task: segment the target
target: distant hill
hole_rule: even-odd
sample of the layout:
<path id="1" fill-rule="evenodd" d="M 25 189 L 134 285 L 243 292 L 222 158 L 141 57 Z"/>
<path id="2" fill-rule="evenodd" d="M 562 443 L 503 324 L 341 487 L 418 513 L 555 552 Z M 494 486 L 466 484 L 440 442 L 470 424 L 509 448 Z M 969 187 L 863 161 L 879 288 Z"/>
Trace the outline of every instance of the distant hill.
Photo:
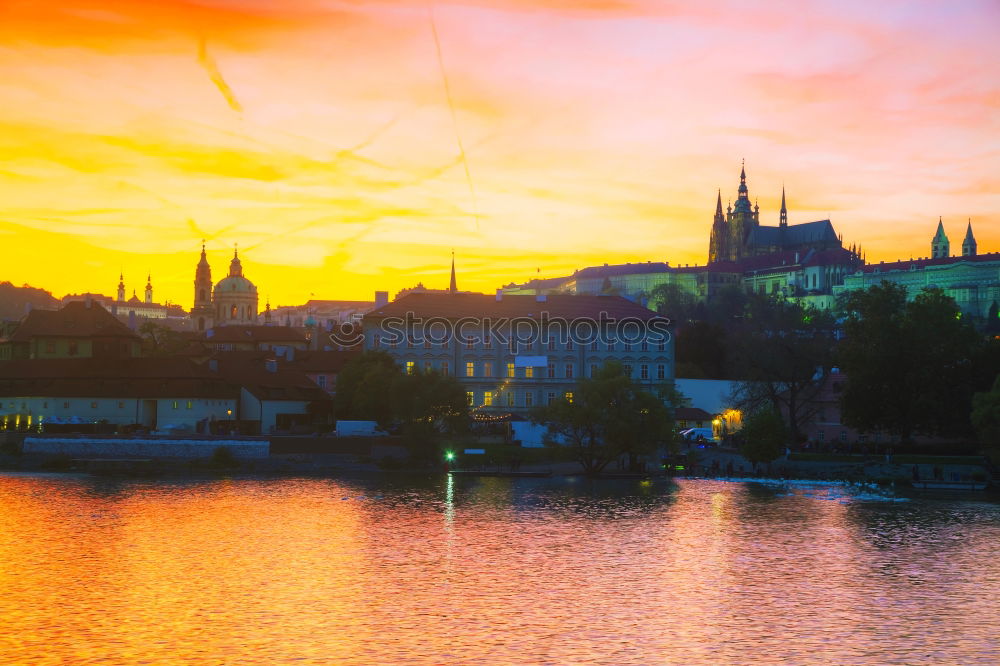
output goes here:
<path id="1" fill-rule="evenodd" d="M 17 287 L 9 282 L 0 282 L 0 320 L 20 320 L 30 309 L 58 309 L 60 305 L 59 300 L 53 297 L 51 293 L 45 290 L 28 286 Z"/>

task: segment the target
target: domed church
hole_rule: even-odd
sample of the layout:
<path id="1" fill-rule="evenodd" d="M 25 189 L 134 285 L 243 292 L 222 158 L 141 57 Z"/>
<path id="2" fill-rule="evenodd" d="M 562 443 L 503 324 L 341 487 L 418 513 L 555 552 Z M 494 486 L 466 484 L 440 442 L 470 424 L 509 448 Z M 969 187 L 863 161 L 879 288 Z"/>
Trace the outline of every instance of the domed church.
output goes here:
<path id="1" fill-rule="evenodd" d="M 214 327 L 239 324 L 244 325 L 257 323 L 258 301 L 258 294 L 256 286 L 244 276 L 237 248 L 231 261 L 228 275 L 212 287 L 211 271 L 203 243 L 200 261 L 196 267 L 194 307 L 191 312 L 191 317 L 197 330 L 201 331 Z"/>

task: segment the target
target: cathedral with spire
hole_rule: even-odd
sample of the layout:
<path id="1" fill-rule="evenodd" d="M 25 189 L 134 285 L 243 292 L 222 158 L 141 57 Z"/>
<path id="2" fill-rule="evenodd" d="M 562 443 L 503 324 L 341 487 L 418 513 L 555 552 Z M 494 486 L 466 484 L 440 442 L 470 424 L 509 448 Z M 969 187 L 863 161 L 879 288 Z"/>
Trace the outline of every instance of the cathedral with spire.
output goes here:
<path id="1" fill-rule="evenodd" d="M 759 204 L 751 206 L 744 165 L 741 169 L 736 203 L 728 205 L 724 213 L 722 206 L 721 189 L 718 193 L 716 208 L 710 235 L 708 265 L 717 265 L 725 262 L 738 263 L 749 257 L 756 257 L 791 251 L 803 256 L 812 251 L 816 252 L 842 248 L 842 241 L 835 231 L 829 219 L 789 225 L 785 191 L 782 187 L 782 202 L 777 226 L 761 225 Z M 860 251 L 854 248 L 851 255 L 860 256 Z"/>
<path id="2" fill-rule="evenodd" d="M 213 286 L 211 268 L 208 262 L 205 246 L 203 242 L 200 259 L 196 268 L 194 286 L 194 303 L 190 316 L 196 330 L 201 331 L 225 325 L 245 325 L 258 323 L 258 296 L 257 287 L 243 275 L 242 265 L 236 247 L 230 263 L 228 275 Z"/>

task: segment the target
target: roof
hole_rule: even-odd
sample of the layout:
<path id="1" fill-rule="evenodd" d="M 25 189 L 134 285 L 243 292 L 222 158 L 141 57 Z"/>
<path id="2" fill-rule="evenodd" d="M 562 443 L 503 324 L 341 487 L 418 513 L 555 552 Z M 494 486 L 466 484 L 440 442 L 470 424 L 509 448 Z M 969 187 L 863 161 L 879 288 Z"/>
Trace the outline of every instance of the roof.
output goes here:
<path id="1" fill-rule="evenodd" d="M 214 343 L 244 343 L 248 342 L 277 343 L 300 343 L 305 344 L 307 341 L 303 333 L 296 329 L 282 326 L 242 325 L 228 325 L 206 330 L 203 336 L 204 341 Z"/>
<path id="2" fill-rule="evenodd" d="M 33 310 L 23 319 L 10 339 L 15 342 L 24 342 L 36 337 L 68 337 L 72 338 L 121 337 L 140 339 L 136 334 L 98 303 L 92 302 L 73 301 L 66 304 L 59 310 Z"/>
<path id="3" fill-rule="evenodd" d="M 17 360 L 0 363 L 0 396 L 39 397 L 196 398 L 235 399 L 239 388 L 217 374 L 213 374 L 188 359 L 176 357 L 120 359 L 111 364 L 104 360 L 90 358 Z"/>
<path id="4" fill-rule="evenodd" d="M 291 360 L 286 363 L 290 366 L 307 373 L 338 373 L 347 363 L 361 355 L 361 350 L 348 350 L 342 351 L 334 350 L 332 351 L 295 351 Z"/>
<path id="5" fill-rule="evenodd" d="M 217 355 L 205 365 L 211 368 L 213 361 L 217 366 L 219 376 L 244 388 L 257 398 L 263 400 L 320 401 L 330 400 L 329 395 L 309 378 L 304 370 L 268 352 L 231 352 Z M 268 369 L 269 361 L 273 361 L 273 371 Z"/>
<path id="6" fill-rule="evenodd" d="M 675 417 L 677 420 L 692 421 L 708 421 L 713 419 L 713 415 L 703 409 L 696 407 L 677 407 L 675 410 Z"/>
<path id="7" fill-rule="evenodd" d="M 241 275 L 229 275 L 218 282 L 214 287 L 215 292 L 238 293 L 256 293 L 256 286 L 246 278 Z"/>
<path id="8" fill-rule="evenodd" d="M 830 220 L 820 220 L 805 223 L 790 225 L 785 227 L 761 226 L 754 227 L 749 234 L 748 243 L 752 244 L 770 246 L 794 246 L 820 242 L 840 242 Z"/>
<path id="9" fill-rule="evenodd" d="M 881 262 L 877 264 L 870 264 L 863 266 L 860 270 L 865 273 L 885 272 L 897 270 L 910 270 L 911 266 L 918 268 L 949 265 L 963 263 L 974 263 L 1000 261 L 1000 253 L 995 252 L 968 256 L 959 256 L 936 258 L 926 258 L 906 260 L 901 260 L 894 262 Z"/>
<path id="10" fill-rule="evenodd" d="M 574 273 L 575 278 L 599 278 L 650 273 L 665 273 L 671 270 L 667 262 L 648 262 L 644 263 L 630 263 L 615 265 L 608 265 L 583 268 Z"/>
<path id="11" fill-rule="evenodd" d="M 374 301 L 335 300 L 323 300 L 313 299 L 306 302 L 304 307 L 311 309 L 335 309 L 358 308 L 372 308 L 376 305 Z"/>
<path id="12" fill-rule="evenodd" d="M 620 296 L 553 294 L 540 301 L 533 295 L 515 295 L 505 294 L 499 299 L 493 295 L 466 293 L 444 294 L 420 292 L 412 292 L 365 315 L 365 320 L 387 317 L 403 317 L 409 313 L 424 318 L 438 317 L 449 319 L 465 317 L 487 317 L 506 318 L 539 316 L 544 312 L 551 318 L 573 319 L 578 318 L 597 318 L 603 313 L 612 318 L 634 317 L 643 320 L 659 318 L 657 313 Z"/>

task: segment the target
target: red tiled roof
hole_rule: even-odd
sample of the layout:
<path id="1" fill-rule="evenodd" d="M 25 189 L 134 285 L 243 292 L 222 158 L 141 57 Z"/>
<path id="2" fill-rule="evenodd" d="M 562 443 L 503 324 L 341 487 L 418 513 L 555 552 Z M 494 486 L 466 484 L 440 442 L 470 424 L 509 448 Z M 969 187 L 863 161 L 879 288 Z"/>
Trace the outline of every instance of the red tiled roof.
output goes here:
<path id="1" fill-rule="evenodd" d="M 32 310 L 22 321 L 10 339 L 16 342 L 24 342 L 36 337 L 60 337 L 81 338 L 104 337 L 125 337 L 139 339 L 137 335 L 99 304 L 95 302 L 88 303 L 79 301 L 66 303 L 60 310 L 53 311 L 45 310 Z"/>
<path id="2" fill-rule="evenodd" d="M 267 352 L 226 352 L 215 355 L 204 367 L 211 368 L 214 361 L 219 376 L 246 389 L 258 399 L 307 401 L 330 400 L 329 395 L 315 384 L 302 369 L 295 367 L 290 363 Z M 268 370 L 268 361 L 274 361 L 274 371 Z"/>
<path id="3" fill-rule="evenodd" d="M 865 273 L 886 272 L 896 270 L 909 270 L 911 266 L 921 268 L 954 264 L 966 262 L 973 263 L 996 261 L 1000 261 L 1000 253 L 995 252 L 968 256 L 958 256 L 938 258 L 927 258 L 908 260 L 901 260 L 893 262 L 881 262 L 877 264 L 868 264 L 860 269 Z"/>
<path id="4" fill-rule="evenodd" d="M 544 311 L 551 318 L 598 318 L 601 313 L 605 313 L 610 317 L 620 319 L 630 317 L 646 320 L 659 317 L 657 313 L 620 296 L 602 295 L 578 295 L 558 294 L 550 295 L 543 301 L 538 301 L 534 295 L 516 295 L 504 294 L 499 301 L 494 295 L 467 293 L 439 293 L 413 292 L 367 314 L 364 318 L 402 317 L 409 313 L 423 318 L 439 317 L 450 319 L 465 317 L 539 317 Z"/>

